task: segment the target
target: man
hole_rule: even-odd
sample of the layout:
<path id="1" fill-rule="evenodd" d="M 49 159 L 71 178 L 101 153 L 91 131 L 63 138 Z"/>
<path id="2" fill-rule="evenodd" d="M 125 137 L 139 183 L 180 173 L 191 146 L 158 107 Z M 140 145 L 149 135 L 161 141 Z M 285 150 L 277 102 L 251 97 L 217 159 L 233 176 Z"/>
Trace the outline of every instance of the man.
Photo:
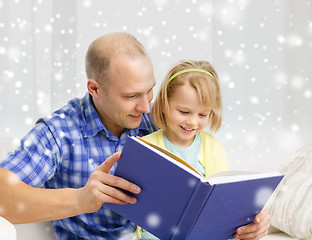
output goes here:
<path id="1" fill-rule="evenodd" d="M 102 203 L 109 202 L 120 204 L 136 204 L 136 199 L 115 188 L 117 187 L 137 194 L 141 191 L 139 187 L 123 179 L 113 176 L 114 171 L 127 135 L 144 135 L 155 130 L 149 116 L 150 108 L 149 104 L 153 97 L 153 89 L 155 81 L 151 60 L 142 45 L 131 35 L 124 33 L 112 33 L 100 37 L 91 44 L 86 55 L 86 71 L 88 79 L 87 86 L 88 92 L 82 99 L 73 99 L 66 106 L 55 112 L 48 118 L 38 120 L 34 128 L 22 139 L 20 148 L 6 158 L 0 165 L 0 205 L 3 210 L 1 215 L 13 223 L 21 223 L 45 221 L 53 220 L 54 228 L 58 239 L 131 239 L 135 228 L 135 224 L 106 208 Z M 265 234 L 269 225 L 269 214 L 263 210 L 257 217 L 257 222 L 238 229 L 240 239 L 258 239 Z M 44 184 L 45 188 L 37 188 Z"/>

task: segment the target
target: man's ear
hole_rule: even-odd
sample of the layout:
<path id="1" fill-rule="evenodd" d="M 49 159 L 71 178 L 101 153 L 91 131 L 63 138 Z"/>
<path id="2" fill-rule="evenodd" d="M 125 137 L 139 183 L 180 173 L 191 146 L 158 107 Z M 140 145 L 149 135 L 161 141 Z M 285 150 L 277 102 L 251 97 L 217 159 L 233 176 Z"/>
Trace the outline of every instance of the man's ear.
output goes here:
<path id="1" fill-rule="evenodd" d="M 100 87 L 99 83 L 95 80 L 93 79 L 89 79 L 87 83 L 87 88 L 89 93 L 95 98 L 97 98 L 99 95 Z"/>

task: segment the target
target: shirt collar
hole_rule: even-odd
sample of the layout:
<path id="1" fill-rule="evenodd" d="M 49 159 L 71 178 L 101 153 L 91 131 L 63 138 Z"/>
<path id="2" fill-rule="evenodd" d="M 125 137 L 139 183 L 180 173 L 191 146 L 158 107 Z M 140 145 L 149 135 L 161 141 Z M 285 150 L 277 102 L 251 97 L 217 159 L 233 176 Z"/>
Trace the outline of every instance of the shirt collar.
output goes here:
<path id="1" fill-rule="evenodd" d="M 99 133 L 99 132 L 104 131 L 105 134 L 108 139 L 118 141 L 118 138 L 113 134 L 109 131 L 106 128 L 102 122 L 94 106 L 92 98 L 90 94 L 86 93 L 87 94 L 83 97 L 83 101 L 82 105 L 83 111 L 85 118 L 84 137 L 92 137 Z M 138 127 L 134 129 L 125 129 L 126 136 L 127 135 L 134 136 L 138 135 L 140 130 L 147 131 L 145 132 L 149 132 L 151 131 L 150 127 L 151 123 L 149 114 L 143 114 L 141 123 L 140 123 L 139 127 Z"/>
<path id="2" fill-rule="evenodd" d="M 90 94 L 89 93 L 85 93 L 87 94 L 83 97 L 82 108 L 85 119 L 84 133 L 84 137 L 92 137 L 94 136 L 101 131 L 105 129 L 105 127 L 102 122 L 94 106 L 92 98 Z"/>

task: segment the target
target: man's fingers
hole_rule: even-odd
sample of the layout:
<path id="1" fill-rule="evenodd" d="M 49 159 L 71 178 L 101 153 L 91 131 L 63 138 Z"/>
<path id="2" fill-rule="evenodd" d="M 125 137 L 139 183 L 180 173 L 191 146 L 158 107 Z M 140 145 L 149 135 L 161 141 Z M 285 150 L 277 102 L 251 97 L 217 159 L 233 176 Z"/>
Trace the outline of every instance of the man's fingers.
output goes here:
<path id="1" fill-rule="evenodd" d="M 97 170 L 99 170 L 106 173 L 109 173 L 114 164 L 118 161 L 121 155 L 121 153 L 119 152 L 117 152 L 115 153 L 106 159 L 101 165 L 97 167 Z"/>
<path id="2" fill-rule="evenodd" d="M 105 202 L 110 202 L 114 203 L 125 204 L 129 203 L 134 204 L 138 201 L 137 200 L 135 197 L 130 196 L 119 190 L 113 187 L 111 187 L 107 185 L 101 185 L 101 188 L 97 189 L 103 194 L 106 195 L 105 198 Z"/>
<path id="3" fill-rule="evenodd" d="M 132 193 L 136 194 L 140 193 L 141 189 L 134 184 L 122 178 L 112 175 L 110 175 L 110 171 L 113 166 L 120 158 L 121 154 L 120 152 L 116 152 L 105 160 L 91 175 L 89 181 L 90 179 L 91 188 L 96 189 L 96 194 L 100 194 L 102 196 L 97 196 L 104 202 L 110 202 L 122 204 L 130 203 L 134 204 L 137 201 L 135 197 L 130 196 L 119 189 L 125 190 Z"/>
<path id="4" fill-rule="evenodd" d="M 140 193 L 141 189 L 136 185 L 122 178 L 99 171 L 95 171 L 91 176 L 91 180 L 94 179 L 102 183 L 102 185 L 107 185 L 115 188 L 113 188 L 114 190 L 116 187 L 122 189 L 136 194 Z M 107 192 L 103 191 L 101 191 L 105 193 Z M 110 195 L 113 197 L 114 197 L 114 195 Z"/>
<path id="5" fill-rule="evenodd" d="M 107 202 L 121 204 L 125 204 L 129 203 L 134 204 L 138 200 L 134 197 L 129 195 L 122 191 L 123 190 L 136 194 L 140 193 L 141 189 L 134 184 L 124 179 L 110 174 L 110 170 L 120 157 L 120 152 L 117 152 L 108 158 L 92 173 L 87 182 L 85 186 L 81 188 L 77 192 L 77 198 L 80 209 L 84 209 L 83 212 L 92 212 L 96 211 L 101 207 L 103 203 Z"/>

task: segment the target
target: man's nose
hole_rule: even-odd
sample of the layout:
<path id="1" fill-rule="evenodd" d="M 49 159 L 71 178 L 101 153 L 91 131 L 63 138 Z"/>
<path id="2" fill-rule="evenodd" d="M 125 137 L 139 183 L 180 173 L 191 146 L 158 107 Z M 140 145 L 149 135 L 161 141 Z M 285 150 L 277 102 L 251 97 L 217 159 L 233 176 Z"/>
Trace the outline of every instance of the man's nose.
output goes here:
<path id="1" fill-rule="evenodd" d="M 144 97 L 137 106 L 137 111 L 144 113 L 148 113 L 150 112 L 150 108 L 149 103 L 150 102 L 148 97 Z"/>

